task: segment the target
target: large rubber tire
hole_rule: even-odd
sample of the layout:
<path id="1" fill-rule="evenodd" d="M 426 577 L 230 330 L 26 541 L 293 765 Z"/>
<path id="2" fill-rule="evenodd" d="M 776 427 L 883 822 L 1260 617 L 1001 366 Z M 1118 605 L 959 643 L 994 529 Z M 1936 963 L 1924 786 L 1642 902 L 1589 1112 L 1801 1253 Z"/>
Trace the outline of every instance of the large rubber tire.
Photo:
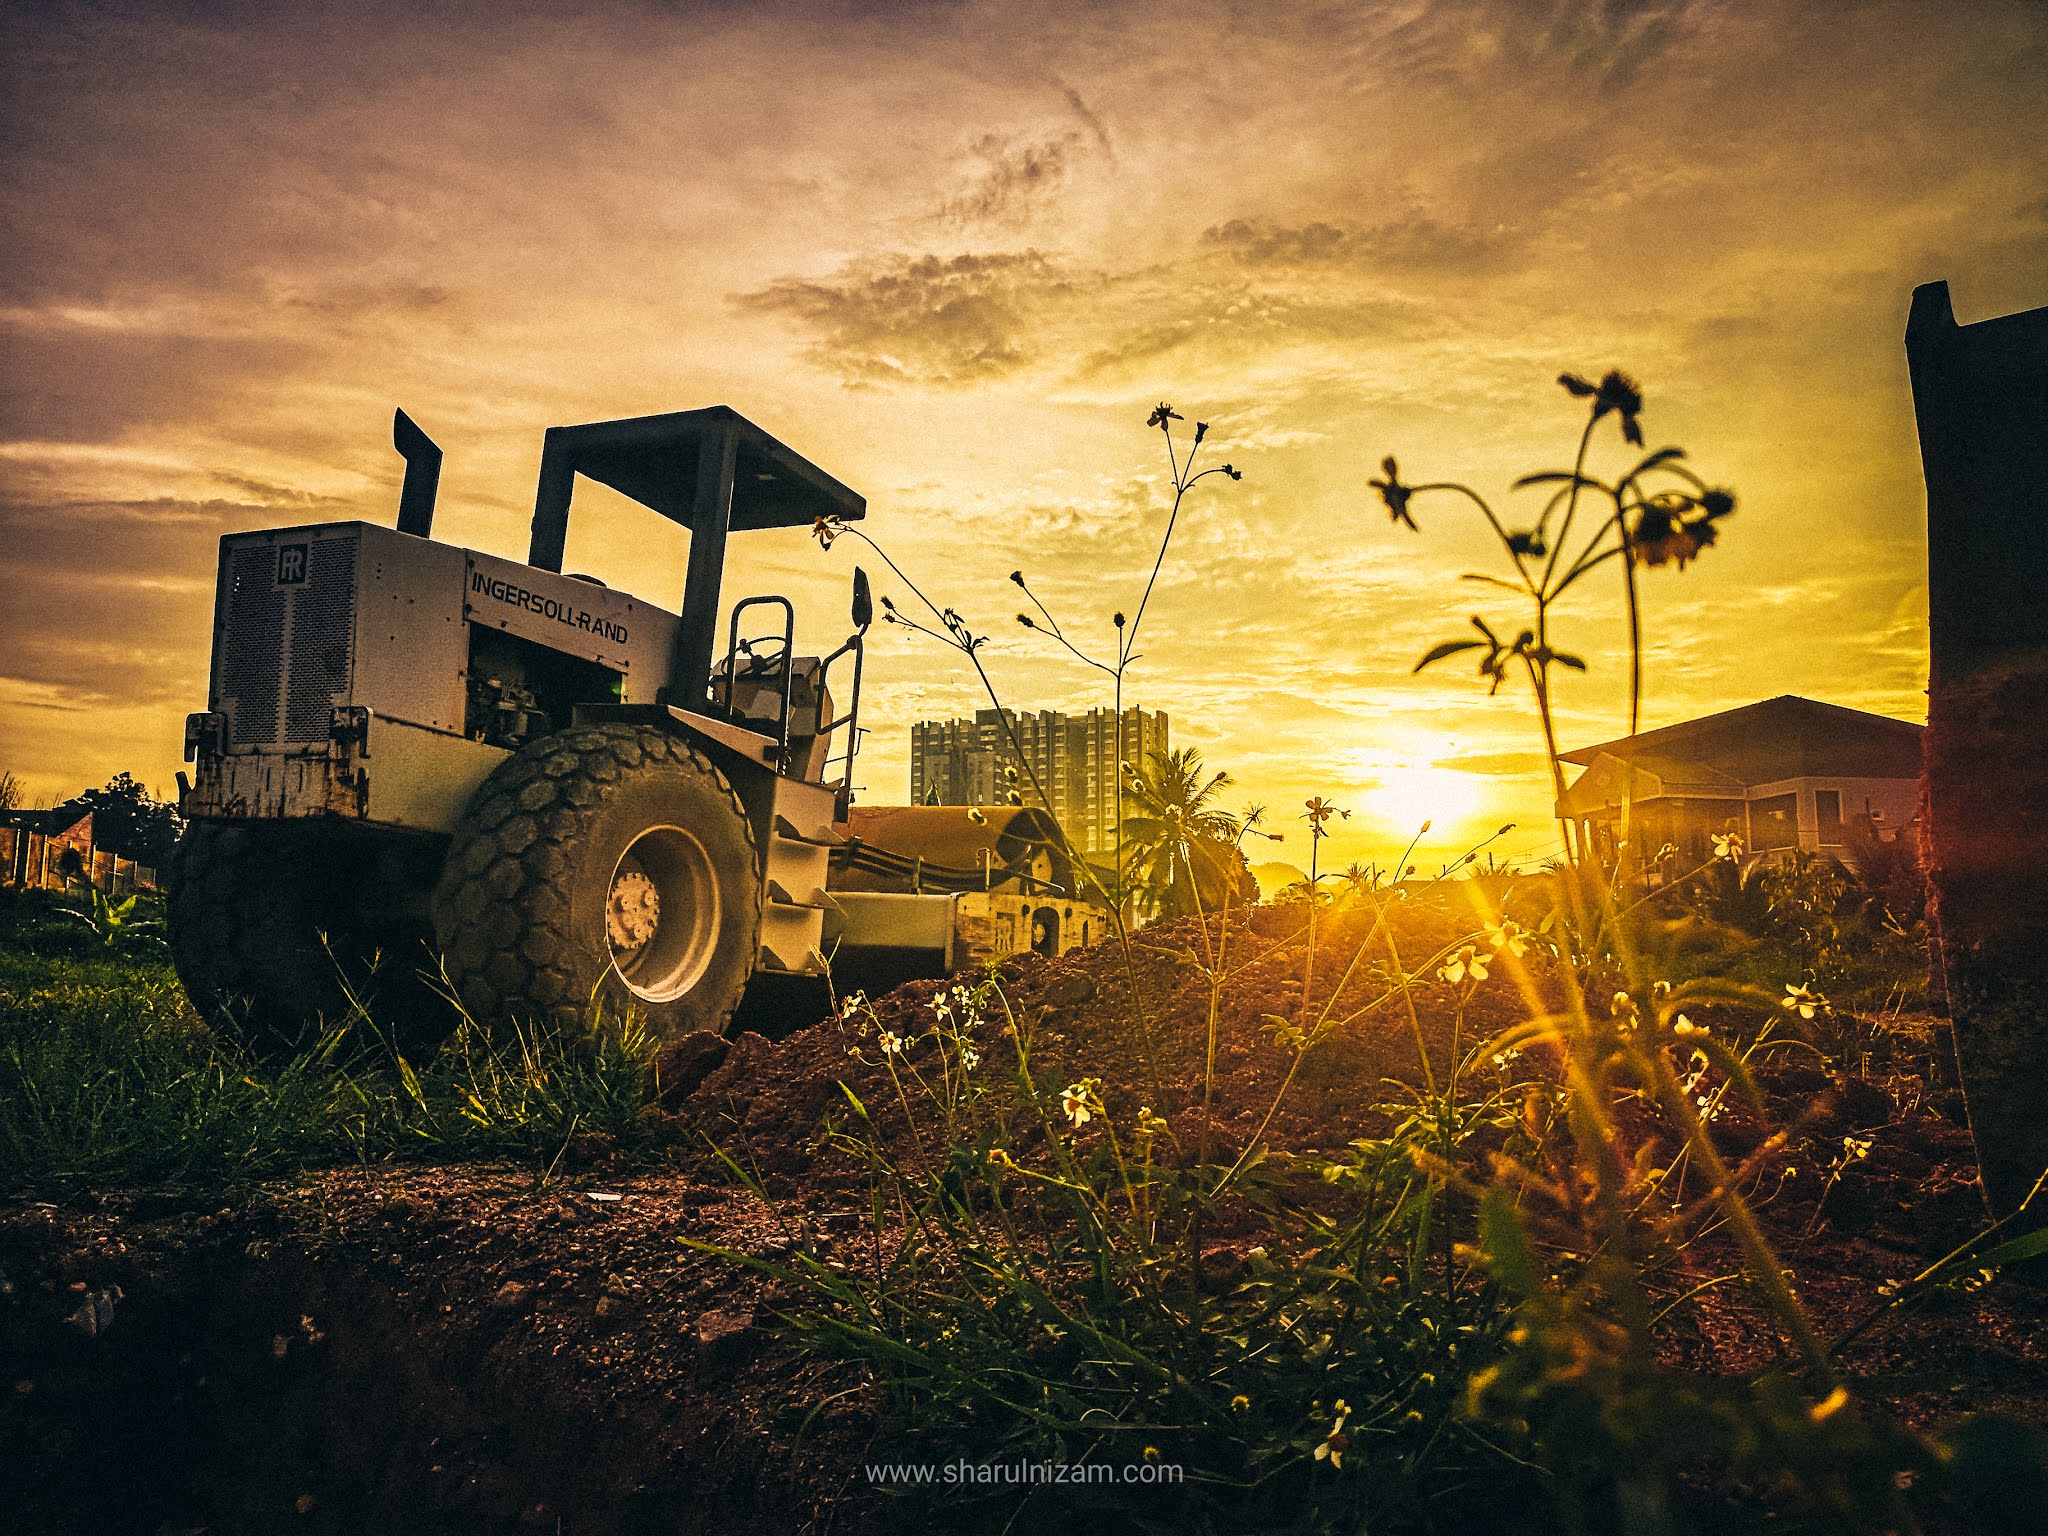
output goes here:
<path id="1" fill-rule="evenodd" d="M 408 1051 L 418 1051 L 447 1029 L 455 1014 L 432 990 L 425 901 L 442 852 L 436 840 L 396 838 L 318 823 L 224 823 L 200 820 L 190 823 L 174 851 L 167 873 L 168 929 L 174 966 L 195 1008 L 211 1027 L 273 1057 L 313 1045 L 330 1029 L 360 1024 L 364 1016 Z"/>
<path id="2" fill-rule="evenodd" d="M 613 1015 L 635 1010 L 659 1038 L 724 1029 L 754 970 L 760 922 L 760 873 L 756 838 L 740 800 L 723 773 L 690 744 L 652 726 L 616 724 L 577 728 L 532 742 L 498 767 L 479 789 L 458 830 L 433 901 L 434 924 L 447 973 L 466 1009 L 479 1021 L 527 1017 L 569 1028 L 588 1018 L 594 1003 Z"/>

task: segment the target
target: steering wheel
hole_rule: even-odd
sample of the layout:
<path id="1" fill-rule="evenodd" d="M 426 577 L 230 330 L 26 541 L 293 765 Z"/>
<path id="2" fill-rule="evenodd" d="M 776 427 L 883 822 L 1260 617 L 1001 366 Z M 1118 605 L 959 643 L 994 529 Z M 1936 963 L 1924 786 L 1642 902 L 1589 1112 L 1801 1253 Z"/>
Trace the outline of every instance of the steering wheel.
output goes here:
<path id="1" fill-rule="evenodd" d="M 738 640 L 736 651 L 747 658 L 736 675 L 750 679 L 759 679 L 780 674 L 788 665 L 788 646 L 781 636 L 765 636 L 757 642 L 745 639 Z M 757 643 L 767 649 L 757 649 Z"/>

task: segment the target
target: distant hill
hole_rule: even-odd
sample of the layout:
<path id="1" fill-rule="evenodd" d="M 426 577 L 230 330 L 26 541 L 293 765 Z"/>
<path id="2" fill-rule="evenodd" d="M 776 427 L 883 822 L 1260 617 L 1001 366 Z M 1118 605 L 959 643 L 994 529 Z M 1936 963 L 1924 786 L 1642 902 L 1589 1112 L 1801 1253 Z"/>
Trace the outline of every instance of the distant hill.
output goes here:
<path id="1" fill-rule="evenodd" d="M 1271 900 L 1289 885 L 1305 883 L 1308 877 L 1305 872 L 1290 864 L 1282 862 L 1271 862 L 1251 866 L 1250 872 L 1258 884 L 1261 900 Z"/>

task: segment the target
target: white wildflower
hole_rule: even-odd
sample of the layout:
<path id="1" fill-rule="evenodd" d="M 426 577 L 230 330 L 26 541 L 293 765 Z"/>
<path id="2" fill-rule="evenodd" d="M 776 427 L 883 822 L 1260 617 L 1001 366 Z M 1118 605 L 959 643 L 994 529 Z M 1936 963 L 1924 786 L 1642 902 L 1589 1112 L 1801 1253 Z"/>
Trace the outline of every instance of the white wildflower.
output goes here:
<path id="1" fill-rule="evenodd" d="M 1455 986 L 1468 976 L 1476 983 L 1488 979 L 1487 959 L 1480 957 L 1475 946 L 1466 944 L 1438 972 L 1439 978 Z"/>
<path id="2" fill-rule="evenodd" d="M 1341 1470 L 1343 1452 L 1348 1446 L 1348 1436 L 1343 1432 L 1350 1413 L 1348 1405 L 1341 1397 L 1335 1404 L 1336 1417 L 1329 1434 L 1314 1450 L 1314 1459 L 1319 1460 L 1329 1459 L 1333 1468 Z"/>
<path id="3" fill-rule="evenodd" d="M 1789 1011 L 1795 1012 L 1803 1019 L 1812 1020 L 1818 1010 L 1827 1007 L 1826 999 L 1803 984 L 1787 984 L 1782 1006 Z"/>
<path id="4" fill-rule="evenodd" d="M 1099 1096 L 1100 1080 L 1090 1077 L 1068 1086 L 1062 1093 L 1062 1109 L 1076 1129 L 1104 1111 Z"/>

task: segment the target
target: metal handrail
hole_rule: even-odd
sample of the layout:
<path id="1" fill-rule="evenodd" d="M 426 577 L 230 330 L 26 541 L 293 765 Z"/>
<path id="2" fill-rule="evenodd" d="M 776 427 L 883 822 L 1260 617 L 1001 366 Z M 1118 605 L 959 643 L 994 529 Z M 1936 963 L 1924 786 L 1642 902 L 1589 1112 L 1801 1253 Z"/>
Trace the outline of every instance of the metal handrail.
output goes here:
<path id="1" fill-rule="evenodd" d="M 843 819 L 851 802 L 853 769 L 859 743 L 858 719 L 864 662 L 864 635 L 857 632 L 819 664 L 818 685 L 821 700 L 826 697 L 826 681 L 833 664 L 851 652 L 853 659 L 853 682 L 847 713 L 828 722 L 821 722 L 819 734 L 827 737 L 842 726 L 848 727 L 846 746 L 842 756 L 843 770 L 838 789 L 838 815 Z M 829 750 L 821 777 L 828 780 L 833 759 Z"/>
<path id="2" fill-rule="evenodd" d="M 761 605 L 777 605 L 783 610 L 785 622 L 781 637 L 783 650 L 775 663 L 780 671 L 779 711 L 774 736 L 777 743 L 778 771 L 786 769 L 788 756 L 790 704 L 794 673 L 794 608 L 789 599 L 778 595 L 744 598 L 732 609 L 727 657 L 723 668 L 725 685 L 724 713 L 732 719 L 741 644 L 739 633 L 741 614 L 750 607 Z M 746 644 L 748 656 L 760 660 L 750 639 Z M 765 641 L 773 634 L 759 637 Z"/>

